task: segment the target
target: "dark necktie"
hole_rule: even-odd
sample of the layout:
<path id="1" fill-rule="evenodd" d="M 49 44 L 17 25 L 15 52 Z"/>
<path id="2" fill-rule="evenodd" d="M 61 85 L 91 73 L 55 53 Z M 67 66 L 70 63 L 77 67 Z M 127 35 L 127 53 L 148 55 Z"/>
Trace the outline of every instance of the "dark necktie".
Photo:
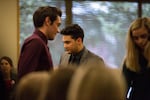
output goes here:
<path id="1" fill-rule="evenodd" d="M 71 64 L 79 64 L 80 60 L 78 56 L 72 55 L 71 56 L 69 62 Z"/>

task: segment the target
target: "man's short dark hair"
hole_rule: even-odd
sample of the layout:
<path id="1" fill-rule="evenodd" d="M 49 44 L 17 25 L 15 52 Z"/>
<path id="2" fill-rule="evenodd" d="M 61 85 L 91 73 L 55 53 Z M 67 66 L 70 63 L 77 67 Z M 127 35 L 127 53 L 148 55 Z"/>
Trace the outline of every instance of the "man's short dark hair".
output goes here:
<path id="1" fill-rule="evenodd" d="M 48 6 L 41 6 L 43 7 L 39 7 L 34 13 L 33 16 L 33 20 L 35 28 L 41 27 L 43 24 L 46 17 L 49 17 L 52 23 L 50 24 L 54 24 L 53 23 L 57 18 L 57 16 L 61 16 L 60 17 L 62 16 L 62 12 L 59 8 Z"/>
<path id="2" fill-rule="evenodd" d="M 81 38 L 83 42 L 84 36 L 84 32 L 82 28 L 77 24 L 73 24 L 71 25 L 70 25 L 66 27 L 63 29 L 62 28 L 61 34 L 64 35 L 72 35 L 70 36 L 74 39 Z"/>

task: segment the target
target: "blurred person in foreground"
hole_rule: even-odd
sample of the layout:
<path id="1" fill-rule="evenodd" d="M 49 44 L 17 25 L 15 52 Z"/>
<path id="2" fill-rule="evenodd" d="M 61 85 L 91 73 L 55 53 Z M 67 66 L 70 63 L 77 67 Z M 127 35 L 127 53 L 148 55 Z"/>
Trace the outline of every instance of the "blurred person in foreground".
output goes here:
<path id="1" fill-rule="evenodd" d="M 38 71 L 40 72 L 32 72 L 22 77 L 16 87 L 15 96 L 14 100 L 43 100 L 45 99 L 40 99 L 42 96 L 45 89 L 48 84 L 50 78 L 48 77 L 50 77 L 50 73 L 46 71 L 40 71 L 42 72 Z"/>
<path id="2" fill-rule="evenodd" d="M 78 68 L 72 77 L 68 91 L 68 93 L 67 100 L 125 100 L 125 92 L 126 86 L 124 78 L 121 72 L 121 70 L 117 69 L 109 68 L 111 67 L 106 67 L 102 66 L 97 63 L 87 63 L 86 65 L 82 65 L 82 66 Z"/>
<path id="3" fill-rule="evenodd" d="M 70 66 L 68 67 L 61 67 L 53 71 L 51 71 L 50 75 L 50 79 L 47 86 L 45 90 L 47 92 L 43 92 L 43 98 L 40 99 L 43 100 L 67 100 L 68 89 L 70 85 L 70 80 L 71 82 L 72 77 L 76 70 L 76 67 Z"/>
<path id="4" fill-rule="evenodd" d="M 146 17 L 141 17 L 143 18 L 138 18 L 133 21 L 130 26 L 127 34 L 126 47 L 126 53 L 125 58 L 123 62 L 123 73 L 126 79 L 127 85 L 128 86 L 127 97 L 128 100 L 150 100 L 150 18 Z"/>
<path id="5" fill-rule="evenodd" d="M 35 29 L 35 30 L 32 35 L 25 40 L 23 45 L 21 51 L 18 64 L 18 77 L 19 79 L 23 76 L 31 72 L 36 71 L 46 71 L 53 70 L 53 63 L 51 55 L 49 51 L 49 47 L 47 46 L 48 40 L 54 40 L 55 37 L 57 33 L 61 32 L 60 31 L 59 27 L 61 23 L 61 17 L 62 13 L 60 9 L 55 7 L 49 6 L 43 6 L 41 7 L 40 7 L 34 12 L 33 17 L 33 21 Z"/>

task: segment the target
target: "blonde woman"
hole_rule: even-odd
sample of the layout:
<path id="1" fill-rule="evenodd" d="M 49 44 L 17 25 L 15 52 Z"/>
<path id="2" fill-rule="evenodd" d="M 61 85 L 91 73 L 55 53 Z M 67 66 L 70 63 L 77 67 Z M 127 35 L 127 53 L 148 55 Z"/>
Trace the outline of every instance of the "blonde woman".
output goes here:
<path id="1" fill-rule="evenodd" d="M 125 58 L 123 62 L 123 73 L 126 79 L 127 85 L 128 85 L 127 98 L 130 100 L 150 100 L 150 20 L 148 17 L 144 17 L 142 18 L 138 18 L 132 22 L 129 28 L 127 35 L 126 49 L 126 53 Z"/>

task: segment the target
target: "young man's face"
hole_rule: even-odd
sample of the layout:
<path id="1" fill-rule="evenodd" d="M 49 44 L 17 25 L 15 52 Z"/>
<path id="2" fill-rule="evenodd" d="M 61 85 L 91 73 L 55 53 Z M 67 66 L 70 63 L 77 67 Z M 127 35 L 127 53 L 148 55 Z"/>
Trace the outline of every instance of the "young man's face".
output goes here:
<path id="1" fill-rule="evenodd" d="M 59 16 L 57 16 L 57 18 L 53 23 L 52 25 L 50 21 L 49 22 L 49 23 L 47 31 L 47 36 L 48 40 L 53 40 L 55 38 L 56 34 L 60 32 L 59 26 L 61 25 L 61 17 Z"/>
<path id="2" fill-rule="evenodd" d="M 78 47 L 79 43 L 77 38 L 77 40 L 73 39 L 72 38 L 70 35 L 63 35 L 62 38 L 62 40 L 64 44 L 64 48 L 66 52 L 70 54 L 74 54 L 78 52 Z"/>

